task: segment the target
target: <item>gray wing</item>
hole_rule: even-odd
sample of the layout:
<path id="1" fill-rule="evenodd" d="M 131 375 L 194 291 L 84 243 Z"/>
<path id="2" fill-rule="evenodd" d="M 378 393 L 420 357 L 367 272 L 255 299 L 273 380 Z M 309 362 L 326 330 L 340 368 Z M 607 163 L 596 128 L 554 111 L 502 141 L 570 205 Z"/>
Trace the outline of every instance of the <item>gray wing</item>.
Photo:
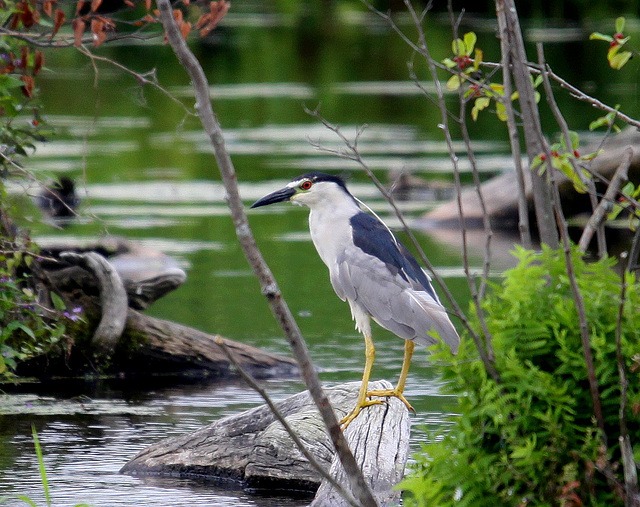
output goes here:
<path id="1" fill-rule="evenodd" d="M 351 244 L 343 252 L 331 273 L 331 282 L 336 292 L 343 300 L 349 299 L 362 307 L 378 324 L 401 337 L 426 346 L 438 342 L 432 334 L 434 330 L 443 341 L 449 345 L 453 353 L 457 352 L 459 337 L 444 308 L 439 302 L 425 275 L 421 273 L 424 278 L 419 282 L 399 266 L 389 265 L 376 256 L 367 253 L 357 246 Z M 424 286 L 424 280 L 429 286 Z"/>

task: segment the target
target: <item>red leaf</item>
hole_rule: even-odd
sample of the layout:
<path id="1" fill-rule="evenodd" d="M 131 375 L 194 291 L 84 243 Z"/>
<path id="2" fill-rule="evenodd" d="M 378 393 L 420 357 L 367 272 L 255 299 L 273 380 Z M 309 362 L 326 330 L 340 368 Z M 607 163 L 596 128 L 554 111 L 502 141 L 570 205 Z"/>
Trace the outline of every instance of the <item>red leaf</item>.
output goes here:
<path id="1" fill-rule="evenodd" d="M 173 13 L 174 18 L 178 24 L 179 26 L 183 20 L 183 13 L 179 9 L 175 9 L 174 8 Z"/>
<path id="2" fill-rule="evenodd" d="M 47 14 L 47 16 L 51 17 L 53 12 L 53 3 L 55 3 L 51 0 L 45 0 L 43 4 L 42 10 Z"/>
<path id="3" fill-rule="evenodd" d="M 210 13 L 206 13 L 202 15 L 201 15 L 197 22 L 195 26 L 195 28 L 199 30 L 200 29 L 204 26 L 212 19 Z"/>
<path id="4" fill-rule="evenodd" d="M 132 1 L 128 0 L 125 0 L 125 5 L 127 5 L 129 7 L 135 7 L 135 5 Z"/>
<path id="5" fill-rule="evenodd" d="M 77 3 L 76 7 L 75 16 L 78 16 L 80 12 L 83 8 L 85 4 L 85 1 L 83 0 L 79 0 Z"/>
<path id="6" fill-rule="evenodd" d="M 147 11 L 151 10 L 152 2 L 152 0 L 145 0 L 145 6 Z"/>
<path id="7" fill-rule="evenodd" d="M 191 23 L 187 22 L 185 22 L 181 24 L 180 28 L 182 35 L 184 39 L 187 39 L 192 27 Z"/>
<path id="8" fill-rule="evenodd" d="M 223 0 L 215 1 L 210 3 L 210 11 L 213 17 L 214 28 L 221 21 L 230 9 L 230 2 Z"/>
<path id="9" fill-rule="evenodd" d="M 72 27 L 74 35 L 74 45 L 77 47 L 82 44 L 82 37 L 86 27 L 86 23 L 77 17 L 72 23 Z"/>
<path id="10" fill-rule="evenodd" d="M 21 78 L 24 84 L 22 88 L 22 92 L 26 97 L 31 98 L 33 97 L 34 81 L 32 77 L 28 75 L 22 75 Z"/>
<path id="11" fill-rule="evenodd" d="M 23 70 L 23 71 L 26 70 L 30 54 L 30 51 L 28 46 L 25 46 L 21 47 L 21 54 L 19 68 Z"/>
<path id="12" fill-rule="evenodd" d="M 34 61 L 33 72 L 33 76 L 37 76 L 40 71 L 44 65 L 44 56 L 42 52 L 38 50 L 35 51 Z"/>
<path id="13" fill-rule="evenodd" d="M 34 25 L 39 21 L 39 17 L 38 12 L 32 9 L 30 5 L 26 2 L 22 2 L 19 6 L 20 14 L 20 20 L 24 27 L 28 28 Z"/>
<path id="14" fill-rule="evenodd" d="M 91 10 L 92 12 L 96 12 L 102 3 L 102 0 L 92 0 L 91 5 Z"/>
<path id="15" fill-rule="evenodd" d="M 56 9 L 54 17 L 54 25 L 52 33 L 52 38 L 56 34 L 64 23 L 66 19 L 64 11 L 60 9 Z"/>

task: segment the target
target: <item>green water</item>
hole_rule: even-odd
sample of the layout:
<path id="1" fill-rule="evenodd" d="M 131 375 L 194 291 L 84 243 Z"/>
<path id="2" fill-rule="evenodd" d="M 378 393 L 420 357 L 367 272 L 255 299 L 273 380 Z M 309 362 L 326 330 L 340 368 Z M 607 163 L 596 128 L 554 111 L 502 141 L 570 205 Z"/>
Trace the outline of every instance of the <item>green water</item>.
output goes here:
<path id="1" fill-rule="evenodd" d="M 60 231 L 43 222 L 37 210 L 15 190 L 10 196 L 24 215 L 19 223 L 44 243 L 80 240 L 106 234 L 123 236 L 172 256 L 189 275 L 184 286 L 153 305 L 147 313 L 290 356 L 289 349 L 236 242 L 212 152 L 198 121 L 153 87 L 140 88 L 133 77 L 107 64 L 99 63 L 97 76 L 87 58 L 73 49 L 46 53 L 48 69 L 39 83 L 46 115 L 57 131 L 27 164 L 44 179 L 65 173 L 80 183 L 83 219 Z M 315 149 L 309 141 L 337 150 L 341 142 L 303 110 L 319 107 L 322 115 L 353 139 L 358 128 L 368 124 L 359 142 L 363 156 L 381 179 L 390 184 L 389 172 L 410 169 L 427 180 L 452 181 L 437 109 L 412 85 L 406 67 L 412 53 L 393 31 L 374 18 L 344 17 L 327 26 L 297 27 L 277 18 L 268 26 L 256 26 L 250 13 L 240 13 L 206 42 L 192 45 L 212 84 L 213 105 L 222 126 L 247 205 L 296 175 L 309 170 L 326 170 L 346 175 L 354 192 L 393 226 L 398 224 L 385 203 L 355 164 Z M 258 396 L 239 382 L 220 384 L 168 386 L 128 385 L 47 386 L 46 394 L 68 397 L 81 394 L 145 410 L 94 415 L 33 415 L 26 397 L 24 415 L 0 415 L 0 492 L 40 497 L 35 456 L 30 441 L 30 422 L 37 424 L 56 504 L 69 505 L 85 500 L 93 505 L 289 505 L 284 499 L 269 501 L 192 482 L 169 479 L 144 480 L 117 475 L 117 470 L 138 451 L 161 438 L 190 431 L 217 418 L 260 403 Z M 309 239 L 306 209 L 285 205 L 248 212 L 253 232 L 302 330 L 323 379 L 327 384 L 359 379 L 364 360 L 362 339 L 354 329 L 347 306 L 334 295 L 326 270 Z M 547 58 L 556 71 L 610 103 L 624 103 L 629 114 L 637 113 L 634 71 L 611 75 L 602 49 L 579 41 L 547 44 Z M 454 408 L 452 401 L 438 393 L 439 385 L 423 351 L 417 351 L 405 391 L 418 413 L 413 419 L 412 447 L 415 451 L 426 438 L 425 428 L 446 431 L 445 415 Z M 188 80 L 168 46 L 154 45 L 139 47 L 106 45 L 97 52 L 142 73 L 155 69 L 161 85 L 190 108 L 193 103 Z M 469 300 L 457 232 L 417 233 L 420 243 L 463 309 Z M 511 166 L 503 125 L 487 113 L 470 125 L 486 178 Z M 378 351 L 373 377 L 395 380 L 402 360 L 402 340 L 377 327 L 373 335 Z M 583 131 L 596 115 L 590 106 L 559 95 L 573 128 Z M 449 55 L 451 35 L 446 25 L 435 19 L 429 24 L 431 51 L 438 59 Z M 493 27 L 478 19 L 475 26 L 487 60 L 498 57 Z M 510 265 L 511 238 L 495 237 L 493 267 L 497 273 Z M 277 399 L 302 389 L 297 379 L 275 379 L 265 385 Z M 400 203 L 411 219 L 438 202 L 421 196 Z M 474 270 L 482 265 L 483 239 L 473 240 L 469 254 Z M 427 79 L 423 63 L 415 61 L 420 79 Z M 543 107 L 543 120 L 551 131 L 555 130 Z"/>

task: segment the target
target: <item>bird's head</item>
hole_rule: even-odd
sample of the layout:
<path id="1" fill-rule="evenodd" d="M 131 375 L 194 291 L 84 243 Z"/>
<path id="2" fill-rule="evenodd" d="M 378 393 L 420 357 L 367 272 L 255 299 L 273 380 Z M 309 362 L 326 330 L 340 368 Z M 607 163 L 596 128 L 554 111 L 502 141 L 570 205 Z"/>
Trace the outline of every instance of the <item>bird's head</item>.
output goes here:
<path id="1" fill-rule="evenodd" d="M 338 200 L 347 197 L 353 201 L 353 198 L 347 189 L 344 182 L 340 177 L 319 172 L 310 172 L 295 178 L 283 188 L 267 195 L 263 197 L 254 203 L 250 208 L 255 208 L 279 202 L 290 201 L 296 204 L 309 206 L 311 208 L 324 203 L 328 204 L 340 202 Z"/>

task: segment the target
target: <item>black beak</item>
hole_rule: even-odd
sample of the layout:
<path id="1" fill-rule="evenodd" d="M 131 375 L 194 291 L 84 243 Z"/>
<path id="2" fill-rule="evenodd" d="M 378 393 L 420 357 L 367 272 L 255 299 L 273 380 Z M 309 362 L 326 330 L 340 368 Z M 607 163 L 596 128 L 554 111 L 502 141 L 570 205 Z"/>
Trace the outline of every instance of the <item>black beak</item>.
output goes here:
<path id="1" fill-rule="evenodd" d="M 289 200 L 296 192 L 295 188 L 286 187 L 282 189 L 274 192 L 263 197 L 254 203 L 250 208 L 255 208 Z"/>

